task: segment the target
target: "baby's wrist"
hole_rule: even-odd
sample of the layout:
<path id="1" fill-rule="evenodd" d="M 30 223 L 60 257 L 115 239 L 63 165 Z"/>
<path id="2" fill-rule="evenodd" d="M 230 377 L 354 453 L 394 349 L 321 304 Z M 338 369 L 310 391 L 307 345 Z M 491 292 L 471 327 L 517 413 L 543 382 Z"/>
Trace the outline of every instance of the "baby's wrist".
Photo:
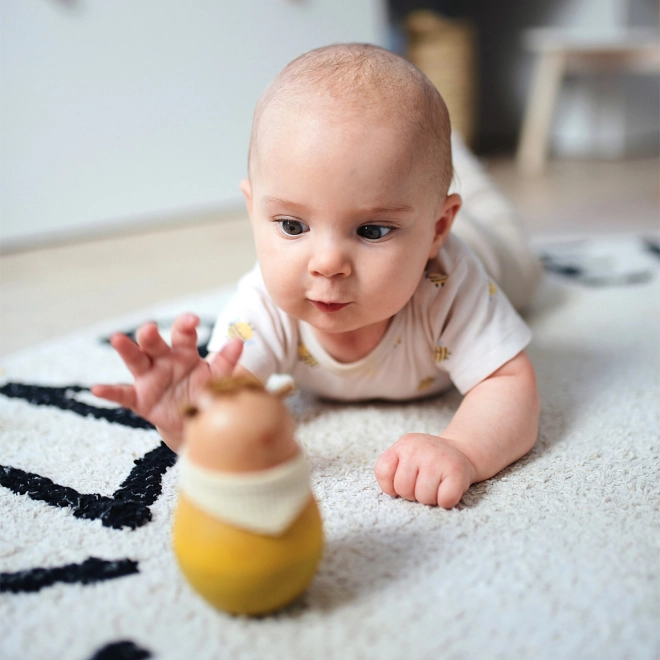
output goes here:
<path id="1" fill-rule="evenodd" d="M 466 451 L 461 446 L 460 441 L 444 436 L 437 436 L 441 441 L 450 447 L 456 452 L 457 452 L 464 461 L 466 470 L 470 480 L 470 485 L 479 481 L 477 467 Z"/>

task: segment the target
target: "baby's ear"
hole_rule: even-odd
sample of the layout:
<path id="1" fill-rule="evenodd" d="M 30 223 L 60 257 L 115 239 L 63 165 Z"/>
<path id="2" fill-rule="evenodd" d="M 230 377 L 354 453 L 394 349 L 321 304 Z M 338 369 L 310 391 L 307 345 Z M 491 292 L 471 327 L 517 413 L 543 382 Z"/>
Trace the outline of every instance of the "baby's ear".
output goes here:
<path id="1" fill-rule="evenodd" d="M 252 196 L 251 185 L 249 179 L 243 179 L 240 183 L 240 188 L 244 195 L 248 212 L 251 216 L 252 212 Z"/>
<path id="2" fill-rule="evenodd" d="M 448 196 L 440 210 L 435 225 L 435 232 L 431 251 L 428 257 L 431 259 L 436 257 L 440 249 L 447 239 L 449 235 L 453 222 L 462 204 L 461 196 L 455 193 Z"/>

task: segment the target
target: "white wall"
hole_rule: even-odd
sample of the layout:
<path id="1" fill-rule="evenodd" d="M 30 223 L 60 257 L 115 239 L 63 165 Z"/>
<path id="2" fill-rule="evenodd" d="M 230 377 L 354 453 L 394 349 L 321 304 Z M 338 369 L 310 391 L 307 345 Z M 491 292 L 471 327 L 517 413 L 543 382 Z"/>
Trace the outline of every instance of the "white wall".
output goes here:
<path id="1" fill-rule="evenodd" d="M 382 44 L 386 34 L 384 1 L 375 0 L 0 0 L 1 77 L 0 98 L 0 231 L 4 247 L 69 233 L 84 233 L 113 224 L 138 223 L 155 217 L 240 204 L 239 181 L 246 173 L 246 154 L 253 107 L 262 90 L 282 66 L 299 54 L 314 47 L 340 41 L 364 41 Z"/>

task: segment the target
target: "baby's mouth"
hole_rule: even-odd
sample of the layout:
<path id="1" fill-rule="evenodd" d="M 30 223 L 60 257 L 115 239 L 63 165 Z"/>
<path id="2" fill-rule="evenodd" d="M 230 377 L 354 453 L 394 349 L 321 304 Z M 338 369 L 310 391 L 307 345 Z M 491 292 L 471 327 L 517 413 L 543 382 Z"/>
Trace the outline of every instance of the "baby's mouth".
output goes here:
<path id="1" fill-rule="evenodd" d="M 350 303 L 322 302 L 323 301 L 310 300 L 311 303 L 318 309 L 323 312 L 331 313 L 339 311 L 348 305 Z"/>

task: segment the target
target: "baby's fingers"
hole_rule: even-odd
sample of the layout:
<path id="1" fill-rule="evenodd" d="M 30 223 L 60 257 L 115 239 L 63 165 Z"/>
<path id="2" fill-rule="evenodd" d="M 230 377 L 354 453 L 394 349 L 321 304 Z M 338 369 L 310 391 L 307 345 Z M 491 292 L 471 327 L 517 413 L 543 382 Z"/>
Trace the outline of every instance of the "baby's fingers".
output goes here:
<path id="1" fill-rule="evenodd" d="M 394 490 L 398 496 L 410 501 L 415 501 L 415 487 L 419 473 L 419 469 L 415 461 L 409 460 L 399 461 L 394 477 L 393 484 Z"/>
<path id="2" fill-rule="evenodd" d="M 137 402 L 136 392 L 133 386 L 129 385 L 109 385 L 99 384 L 93 386 L 91 389 L 93 396 L 115 402 L 124 408 L 135 409 Z"/>
<path id="3" fill-rule="evenodd" d="M 110 343 L 120 356 L 128 369 L 134 377 L 139 377 L 150 369 L 151 365 L 151 360 L 141 349 L 137 344 L 124 334 L 116 334 L 111 338 Z"/>
<path id="4" fill-rule="evenodd" d="M 393 451 L 387 451 L 379 457 L 374 468 L 374 472 L 378 483 L 381 489 L 389 496 L 396 497 L 397 493 L 394 488 L 394 479 L 399 461 L 397 454 Z"/>
<path id="5" fill-rule="evenodd" d="M 136 334 L 136 338 L 139 346 L 151 361 L 167 356 L 171 349 L 161 336 L 155 323 L 150 322 L 145 324 L 139 328 Z"/>
<path id="6" fill-rule="evenodd" d="M 440 480 L 440 476 L 433 469 L 421 469 L 419 473 L 415 484 L 414 497 L 416 501 L 426 505 L 435 506 L 438 502 L 438 493 Z"/>
<path id="7" fill-rule="evenodd" d="M 239 360 L 243 350 L 243 342 L 238 339 L 232 339 L 214 356 L 211 363 L 215 376 L 224 377 L 231 376 Z"/>
<path id="8" fill-rule="evenodd" d="M 172 327 L 171 337 L 172 349 L 192 349 L 197 350 L 197 335 L 196 328 L 199 323 L 199 318 L 193 314 L 183 314 L 176 318 Z"/>
<path id="9" fill-rule="evenodd" d="M 450 509 L 458 505 L 469 484 L 466 486 L 465 480 L 458 475 L 450 475 L 441 481 L 437 491 L 437 505 L 446 509 Z"/>

